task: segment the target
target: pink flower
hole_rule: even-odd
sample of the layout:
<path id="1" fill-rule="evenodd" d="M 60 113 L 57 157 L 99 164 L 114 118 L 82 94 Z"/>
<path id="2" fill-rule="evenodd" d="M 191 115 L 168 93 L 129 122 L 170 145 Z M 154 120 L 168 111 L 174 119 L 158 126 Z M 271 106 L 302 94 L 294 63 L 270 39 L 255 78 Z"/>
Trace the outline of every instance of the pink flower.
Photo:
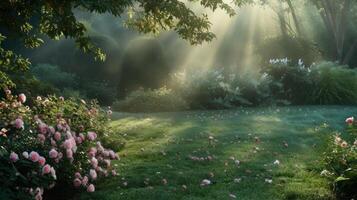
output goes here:
<path id="1" fill-rule="evenodd" d="M 43 144 L 44 143 L 46 138 L 45 139 L 45 135 L 41 134 L 38 134 L 38 140 Z"/>
<path id="2" fill-rule="evenodd" d="M 105 161 L 104 159 L 104 163 L 105 163 L 107 167 L 110 167 L 111 163 L 111 161 L 106 159 Z"/>
<path id="3" fill-rule="evenodd" d="M 97 174 L 95 170 L 94 169 L 90 169 L 90 173 L 89 173 L 92 180 L 95 180 L 97 178 Z"/>
<path id="4" fill-rule="evenodd" d="M 63 147 L 68 150 L 69 148 L 70 150 L 73 146 L 72 141 L 69 139 L 65 140 L 63 143 Z"/>
<path id="5" fill-rule="evenodd" d="M 90 184 L 87 188 L 87 192 L 94 192 L 95 190 L 95 188 L 93 184 Z"/>
<path id="6" fill-rule="evenodd" d="M 36 162 L 38 161 L 40 156 L 39 155 L 37 152 L 32 151 L 29 156 L 31 161 Z"/>
<path id="7" fill-rule="evenodd" d="M 352 125 L 354 121 L 354 117 L 350 117 L 345 120 L 345 121 L 348 125 Z"/>
<path id="8" fill-rule="evenodd" d="M 80 173 L 78 172 L 76 172 L 75 175 L 75 177 L 81 179 L 82 177 Z"/>
<path id="9" fill-rule="evenodd" d="M 73 182 L 74 187 L 80 187 L 82 183 L 80 179 L 79 178 L 75 178 Z"/>
<path id="10" fill-rule="evenodd" d="M 54 134 L 55 132 L 55 128 L 53 126 L 49 126 L 48 129 L 51 134 Z"/>
<path id="11" fill-rule="evenodd" d="M 53 158 L 57 158 L 58 154 L 58 153 L 55 149 L 51 149 L 49 152 L 49 157 L 55 159 Z"/>
<path id="12" fill-rule="evenodd" d="M 81 141 L 85 141 L 85 137 L 83 133 L 79 133 L 79 137 L 83 140 Z"/>
<path id="13" fill-rule="evenodd" d="M 117 174 L 118 173 L 114 170 L 111 171 L 111 172 L 113 176 L 116 176 Z"/>
<path id="14" fill-rule="evenodd" d="M 110 150 L 109 153 L 111 159 L 115 159 L 115 152 L 112 150 Z"/>
<path id="15" fill-rule="evenodd" d="M 54 168 L 52 167 L 51 166 L 50 172 L 52 177 L 56 180 L 57 179 L 56 174 L 56 172 Z"/>
<path id="16" fill-rule="evenodd" d="M 42 168 L 42 174 L 49 174 L 51 171 L 51 166 L 47 164 Z"/>
<path id="17" fill-rule="evenodd" d="M 10 157 L 11 162 L 17 162 L 15 161 L 19 160 L 18 154 L 14 153 L 16 152 L 11 152 Z"/>
<path id="18" fill-rule="evenodd" d="M 26 98 L 25 94 L 21 93 L 20 95 L 19 93 L 18 100 L 19 102 L 24 103 L 26 102 Z"/>
<path id="19" fill-rule="evenodd" d="M 82 180 L 82 185 L 85 186 L 87 185 L 88 181 L 88 177 L 86 176 L 84 176 Z"/>
<path id="20" fill-rule="evenodd" d="M 88 131 L 87 136 L 90 141 L 94 141 L 97 137 L 97 134 L 94 132 L 89 132 Z"/>
<path id="21" fill-rule="evenodd" d="M 76 143 L 81 144 L 82 142 L 82 138 L 80 137 L 76 137 Z"/>
<path id="22" fill-rule="evenodd" d="M 24 128 L 24 123 L 22 119 L 21 118 L 17 118 L 14 123 L 15 128 L 19 129 Z"/>
<path id="23" fill-rule="evenodd" d="M 98 166 L 98 160 L 94 157 L 92 157 L 91 162 L 92 167 L 95 168 Z"/>
<path id="24" fill-rule="evenodd" d="M 103 151 L 103 153 L 101 153 L 105 156 L 103 157 L 109 157 L 110 154 L 109 151 Z"/>
<path id="25" fill-rule="evenodd" d="M 57 141 L 61 140 L 61 133 L 59 132 L 55 132 L 54 135 L 54 139 Z"/>
<path id="26" fill-rule="evenodd" d="M 67 149 L 66 152 L 66 154 L 67 158 L 72 159 L 73 159 L 73 151 L 71 149 Z"/>
<path id="27" fill-rule="evenodd" d="M 40 123 L 38 126 L 39 132 L 42 134 L 46 134 L 47 133 L 47 129 L 49 127 L 45 124 L 44 123 Z"/>
<path id="28" fill-rule="evenodd" d="M 38 160 L 39 164 L 42 166 L 44 166 L 45 162 L 46 164 L 46 159 L 44 157 L 40 156 Z"/>

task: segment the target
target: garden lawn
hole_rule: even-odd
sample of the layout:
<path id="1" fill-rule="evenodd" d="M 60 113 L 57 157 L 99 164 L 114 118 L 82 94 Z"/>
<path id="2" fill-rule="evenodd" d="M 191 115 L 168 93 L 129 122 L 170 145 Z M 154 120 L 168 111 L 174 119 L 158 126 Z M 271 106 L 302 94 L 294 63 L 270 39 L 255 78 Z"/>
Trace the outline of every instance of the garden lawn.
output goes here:
<path id="1" fill-rule="evenodd" d="M 121 160 L 115 162 L 119 175 L 103 182 L 98 185 L 95 193 L 83 193 L 76 195 L 74 199 L 114 200 L 118 199 L 133 200 L 165 200 L 169 199 L 192 200 L 228 199 L 253 200 L 301 199 L 306 200 L 331 199 L 332 195 L 327 180 L 319 173 L 324 169 L 321 163 L 324 141 L 334 134 L 333 130 L 343 131 L 345 118 L 357 113 L 357 107 L 319 106 L 305 106 L 301 107 L 245 108 L 235 110 L 179 112 L 175 113 L 137 114 L 114 113 L 111 125 L 116 130 L 112 140 L 125 141 L 126 145 L 120 153 Z M 206 186 L 200 186 L 203 179 L 211 180 L 211 184 Z M 207 159 L 201 161 L 194 157 L 202 157 Z M 207 160 L 208 156 L 212 156 L 212 160 Z M 209 136 L 214 138 L 210 143 Z"/>

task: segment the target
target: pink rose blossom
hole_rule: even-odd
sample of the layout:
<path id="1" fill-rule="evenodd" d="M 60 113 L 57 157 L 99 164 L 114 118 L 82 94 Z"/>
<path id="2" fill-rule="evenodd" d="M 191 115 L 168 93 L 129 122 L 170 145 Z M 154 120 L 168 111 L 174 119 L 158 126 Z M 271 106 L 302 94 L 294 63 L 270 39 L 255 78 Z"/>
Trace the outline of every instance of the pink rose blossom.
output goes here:
<path id="1" fill-rule="evenodd" d="M 350 117 L 345 120 L 345 121 L 348 125 L 352 125 L 354 121 L 354 117 Z"/>
<path id="2" fill-rule="evenodd" d="M 73 159 L 73 151 L 71 149 L 67 149 L 66 152 L 66 154 L 67 158 L 72 159 Z"/>
<path id="3" fill-rule="evenodd" d="M 95 190 L 95 188 L 93 184 L 90 184 L 87 188 L 87 192 L 94 192 Z"/>
<path id="4" fill-rule="evenodd" d="M 76 137 L 76 143 L 81 144 L 82 142 L 82 138 L 80 137 Z"/>
<path id="5" fill-rule="evenodd" d="M 76 172 L 75 175 L 75 177 L 81 179 L 82 177 L 80 173 L 78 172 Z"/>
<path id="6" fill-rule="evenodd" d="M 54 139 L 57 141 L 61 140 L 61 133 L 59 132 L 55 132 L 54 135 Z"/>
<path id="7" fill-rule="evenodd" d="M 73 182 L 74 187 L 80 187 L 82 183 L 80 179 L 79 178 L 75 178 Z"/>
<path id="8" fill-rule="evenodd" d="M 44 143 L 46 138 L 45 139 L 45 135 L 41 134 L 38 134 L 38 137 L 37 137 L 39 141 L 43 144 Z"/>
<path id="9" fill-rule="evenodd" d="M 82 180 L 82 185 L 85 186 L 87 185 L 88 181 L 88 177 L 86 176 L 84 176 Z"/>
<path id="10" fill-rule="evenodd" d="M 60 152 L 58 154 L 58 159 L 59 159 L 63 158 L 63 154 L 64 153 Z"/>
<path id="11" fill-rule="evenodd" d="M 18 100 L 19 102 L 24 103 L 26 102 L 26 98 L 25 94 L 21 93 L 20 95 L 19 93 Z"/>
<path id="12" fill-rule="evenodd" d="M 92 180 L 95 180 L 97 178 L 97 174 L 95 170 L 94 169 L 90 169 L 90 173 L 89 173 Z"/>
<path id="13" fill-rule="evenodd" d="M 22 119 L 21 118 L 17 118 L 14 123 L 15 128 L 19 129 L 24 128 L 24 123 Z"/>
<path id="14" fill-rule="evenodd" d="M 42 134 L 46 134 L 47 132 L 48 126 L 46 124 L 42 123 L 41 122 L 38 126 L 39 132 Z"/>
<path id="15" fill-rule="evenodd" d="M 19 160 L 18 154 L 14 153 L 16 152 L 11 152 L 10 157 L 11 162 L 17 162 L 15 161 Z"/>
<path id="16" fill-rule="evenodd" d="M 114 170 L 111 171 L 112 175 L 112 176 L 116 176 L 117 174 L 118 173 Z"/>
<path id="17" fill-rule="evenodd" d="M 49 157 L 55 159 L 53 158 L 57 158 L 58 154 L 58 153 L 55 149 L 51 149 L 49 152 Z"/>
<path id="18" fill-rule="evenodd" d="M 91 164 L 93 168 L 96 168 L 98 165 L 98 161 L 94 156 L 91 160 Z"/>
<path id="19" fill-rule="evenodd" d="M 51 166 L 47 164 L 42 168 L 42 174 L 47 174 L 51 173 Z"/>
<path id="20" fill-rule="evenodd" d="M 41 166 L 44 166 L 46 162 L 46 159 L 44 157 L 40 156 L 38 160 L 38 161 Z"/>
<path id="21" fill-rule="evenodd" d="M 52 167 L 51 166 L 50 172 L 52 177 L 56 180 L 57 179 L 56 174 L 56 172 L 54 168 Z"/>
<path id="22" fill-rule="evenodd" d="M 73 146 L 72 141 L 69 139 L 65 140 L 63 143 L 63 147 L 68 150 L 69 148 L 70 150 Z"/>
<path id="23" fill-rule="evenodd" d="M 97 137 L 96 133 L 94 132 L 89 132 L 88 131 L 87 136 L 90 141 L 94 141 Z"/>
<path id="24" fill-rule="evenodd" d="M 39 155 L 37 152 L 32 151 L 29 155 L 31 161 L 36 162 L 38 161 L 40 156 Z"/>
<path id="25" fill-rule="evenodd" d="M 54 134 L 55 132 L 55 130 L 53 126 L 49 126 L 48 129 L 51 134 Z"/>

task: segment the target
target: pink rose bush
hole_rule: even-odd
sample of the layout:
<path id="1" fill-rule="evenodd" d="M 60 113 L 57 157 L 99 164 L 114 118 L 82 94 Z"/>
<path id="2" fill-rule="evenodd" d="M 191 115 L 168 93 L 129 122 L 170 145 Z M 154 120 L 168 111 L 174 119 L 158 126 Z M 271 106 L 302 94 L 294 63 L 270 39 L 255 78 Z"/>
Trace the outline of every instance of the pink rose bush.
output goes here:
<path id="1" fill-rule="evenodd" d="M 0 181 L 0 186 L 4 194 L 10 199 L 42 199 L 47 190 L 57 187 L 57 183 L 70 185 L 88 192 L 95 192 L 95 183 L 102 178 L 111 175 L 116 175 L 116 171 L 111 164 L 113 160 L 119 160 L 118 155 L 112 150 L 104 147 L 100 140 L 109 130 L 107 124 L 108 120 L 107 115 L 107 111 L 103 111 L 94 103 L 79 103 L 73 100 L 66 100 L 62 98 L 50 97 L 46 98 L 42 97 L 37 97 L 33 102 L 31 107 L 24 105 L 27 100 L 24 94 L 13 96 L 9 90 L 6 94 L 6 98 L 0 101 L 0 128 L 1 132 L 0 139 L 0 174 L 4 175 Z"/>
<path id="2" fill-rule="evenodd" d="M 329 144 L 326 152 L 324 153 L 325 157 L 324 158 L 325 168 L 320 174 L 329 178 L 333 184 L 333 187 L 338 198 L 343 199 L 353 199 L 357 198 L 357 196 L 354 192 L 357 185 L 357 126 L 354 121 L 354 117 L 350 117 L 345 120 L 345 122 L 347 125 L 347 130 L 348 134 L 343 134 L 344 137 L 340 134 L 333 136 L 333 138 Z"/>

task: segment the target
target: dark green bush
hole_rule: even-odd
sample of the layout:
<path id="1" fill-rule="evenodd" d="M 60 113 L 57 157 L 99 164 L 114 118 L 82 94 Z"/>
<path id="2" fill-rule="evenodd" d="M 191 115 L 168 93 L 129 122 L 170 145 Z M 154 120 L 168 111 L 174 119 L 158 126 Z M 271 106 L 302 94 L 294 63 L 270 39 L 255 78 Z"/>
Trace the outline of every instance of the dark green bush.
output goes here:
<path id="1" fill-rule="evenodd" d="M 131 93 L 123 100 L 118 101 L 114 102 L 113 106 L 113 110 L 119 111 L 130 112 L 160 112 L 171 111 L 186 110 L 188 107 L 185 101 L 179 96 L 170 89 L 165 88 L 167 87 L 162 87 L 162 88 L 151 90 L 153 89 L 143 90 L 145 89 L 140 89 Z"/>
<path id="2" fill-rule="evenodd" d="M 335 63 L 331 62 L 324 62 L 313 67 L 312 66 L 311 78 L 313 82 L 313 88 L 311 96 L 311 101 L 315 104 L 353 104 L 353 105 L 357 103 L 357 70 L 353 69 L 350 69 L 346 66 L 341 66 Z"/>

